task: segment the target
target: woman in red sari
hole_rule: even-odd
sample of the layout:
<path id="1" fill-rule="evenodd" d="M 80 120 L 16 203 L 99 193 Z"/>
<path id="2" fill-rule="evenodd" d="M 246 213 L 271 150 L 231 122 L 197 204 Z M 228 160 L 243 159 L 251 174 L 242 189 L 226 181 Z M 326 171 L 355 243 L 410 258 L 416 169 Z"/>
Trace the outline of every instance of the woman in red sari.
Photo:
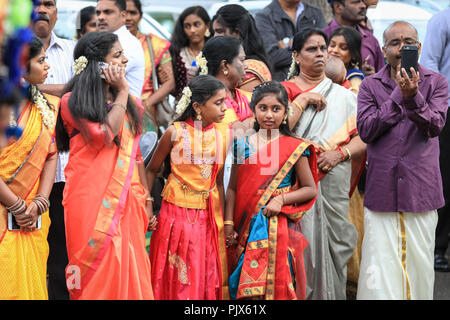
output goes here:
<path id="1" fill-rule="evenodd" d="M 225 218 L 224 223 L 228 246 L 231 246 L 235 237 L 233 227 L 238 231 L 237 246 L 230 247 L 230 257 L 232 273 L 230 277 L 230 296 L 235 299 L 245 298 L 274 299 L 306 299 L 306 282 L 303 264 L 303 250 L 307 243 L 299 228 L 298 222 L 306 211 L 313 205 L 317 192 L 317 168 L 314 147 L 308 142 L 294 136 L 290 131 L 286 120 L 288 116 L 288 98 L 285 88 L 278 82 L 266 82 L 256 87 L 252 99 L 251 106 L 256 118 L 255 128 L 257 133 L 235 141 L 234 150 L 235 155 L 230 183 L 227 192 Z"/>
<path id="2" fill-rule="evenodd" d="M 152 204 L 152 199 L 148 195 L 142 157 L 139 150 L 140 127 L 139 120 L 142 114 L 128 95 L 129 87 L 124 76 L 126 57 L 116 35 L 106 32 L 93 32 L 81 37 L 74 51 L 74 78 L 68 83 L 61 101 L 61 107 L 57 130 L 57 141 L 59 149 L 70 151 L 68 164 L 65 170 L 66 180 L 63 202 L 65 213 L 67 247 L 69 263 L 66 269 L 67 284 L 72 299 L 152 299 L 153 295 L 150 277 L 150 263 L 145 248 L 145 235 L 148 227 L 153 228 L 156 223 L 151 211 L 147 211 Z M 98 61 L 104 61 L 109 67 L 99 68 Z"/>

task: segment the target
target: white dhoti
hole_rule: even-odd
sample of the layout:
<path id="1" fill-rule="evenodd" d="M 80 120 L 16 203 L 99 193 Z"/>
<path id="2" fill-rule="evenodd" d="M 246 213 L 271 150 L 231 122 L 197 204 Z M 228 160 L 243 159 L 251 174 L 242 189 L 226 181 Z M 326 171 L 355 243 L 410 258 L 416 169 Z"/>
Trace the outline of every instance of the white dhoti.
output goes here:
<path id="1" fill-rule="evenodd" d="M 362 246 L 362 257 L 358 282 L 357 299 L 362 300 L 373 299 L 388 300 L 407 300 L 412 299 L 429 300 L 433 299 L 434 281 L 434 259 L 435 231 L 438 217 L 436 210 L 422 213 L 374 212 L 364 207 L 364 236 Z"/>

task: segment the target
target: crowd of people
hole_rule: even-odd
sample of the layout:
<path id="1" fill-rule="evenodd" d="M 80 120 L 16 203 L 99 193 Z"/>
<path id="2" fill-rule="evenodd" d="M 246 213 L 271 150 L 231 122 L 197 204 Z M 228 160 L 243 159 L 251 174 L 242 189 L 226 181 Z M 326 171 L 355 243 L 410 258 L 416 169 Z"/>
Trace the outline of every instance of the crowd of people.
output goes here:
<path id="1" fill-rule="evenodd" d="M 77 13 L 75 40 L 60 39 L 53 31 L 58 14 L 55 0 L 35 0 L 32 33 L 22 83 L 26 92 L 21 99 L 2 99 L 0 103 L 17 106 L 1 110 L 0 155 L 0 299 L 96 299 L 113 300 L 132 299 L 199 300 L 260 299 L 270 300 L 433 299 L 434 271 L 450 271 L 445 255 L 449 240 L 446 117 L 450 103 L 445 32 L 434 36 L 450 13 L 448 8 L 431 19 L 424 44 L 419 42 L 416 27 L 405 21 L 395 21 L 384 30 L 381 48 L 365 12 L 378 1 L 360 0 L 328 0 L 330 20 L 321 8 L 299 0 L 275 0 L 253 16 L 239 4 L 224 5 L 211 18 L 202 6 L 189 6 L 177 18 L 170 41 L 138 29 L 143 15 L 141 0 L 101 0 Z M 420 62 L 408 69 L 402 66 L 402 46 L 416 47 Z M 7 127 L 20 133 L 6 136 Z"/>

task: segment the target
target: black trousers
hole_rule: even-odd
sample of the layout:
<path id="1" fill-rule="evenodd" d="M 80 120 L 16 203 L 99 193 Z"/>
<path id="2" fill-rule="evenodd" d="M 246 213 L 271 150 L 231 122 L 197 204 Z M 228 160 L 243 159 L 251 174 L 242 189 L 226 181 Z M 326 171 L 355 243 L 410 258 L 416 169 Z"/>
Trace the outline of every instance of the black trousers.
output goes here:
<path id="1" fill-rule="evenodd" d="M 68 257 L 67 253 L 65 232 L 64 213 L 64 208 L 62 204 L 64 186 L 65 182 L 58 182 L 53 185 L 52 191 L 49 197 L 50 203 L 49 216 L 50 214 L 51 223 L 48 236 L 49 250 L 49 255 L 47 263 L 48 282 L 47 280 L 49 300 L 69 300 L 70 296 L 66 286 L 65 269 L 68 263 Z"/>
<path id="2" fill-rule="evenodd" d="M 435 249 L 435 253 L 438 254 L 444 255 L 448 248 L 449 244 L 450 222 L 450 120 L 447 114 L 447 121 L 439 137 L 440 153 L 440 167 L 443 184 L 443 190 L 445 201 L 445 207 L 438 209 L 438 221 L 436 230 Z"/>

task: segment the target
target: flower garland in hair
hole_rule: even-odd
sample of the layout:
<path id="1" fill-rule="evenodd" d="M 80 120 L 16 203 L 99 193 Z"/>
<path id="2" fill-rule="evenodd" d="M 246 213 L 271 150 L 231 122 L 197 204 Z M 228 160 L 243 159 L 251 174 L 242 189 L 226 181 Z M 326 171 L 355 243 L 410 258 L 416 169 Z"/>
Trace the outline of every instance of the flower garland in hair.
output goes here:
<path id="1" fill-rule="evenodd" d="M 86 57 L 85 56 L 81 56 L 75 60 L 73 64 L 73 71 L 74 75 L 78 75 L 79 74 L 84 70 L 88 63 L 88 61 Z"/>
<path id="2" fill-rule="evenodd" d="M 176 107 L 176 113 L 180 115 L 183 114 L 186 109 L 189 105 L 191 100 L 192 92 L 188 85 L 183 89 L 182 94 L 182 96 L 178 103 Z"/>
<path id="3" fill-rule="evenodd" d="M 199 66 L 199 71 L 200 69 L 199 75 L 207 75 L 208 73 L 207 61 L 205 57 L 204 57 L 202 52 L 200 50 L 200 52 L 195 59 L 198 66 Z"/>
<path id="4" fill-rule="evenodd" d="M 286 81 L 287 81 L 293 78 L 293 77 L 298 75 L 297 70 L 297 65 L 294 57 L 294 53 L 292 53 L 292 61 L 289 70 L 288 75 Z"/>
<path id="5" fill-rule="evenodd" d="M 37 88 L 35 85 L 32 85 L 31 88 L 32 101 L 33 101 L 38 109 L 40 114 L 42 118 L 42 121 L 46 127 L 51 129 L 55 126 L 56 122 L 56 116 L 54 110 L 51 109 L 47 101 L 42 94 Z"/>

